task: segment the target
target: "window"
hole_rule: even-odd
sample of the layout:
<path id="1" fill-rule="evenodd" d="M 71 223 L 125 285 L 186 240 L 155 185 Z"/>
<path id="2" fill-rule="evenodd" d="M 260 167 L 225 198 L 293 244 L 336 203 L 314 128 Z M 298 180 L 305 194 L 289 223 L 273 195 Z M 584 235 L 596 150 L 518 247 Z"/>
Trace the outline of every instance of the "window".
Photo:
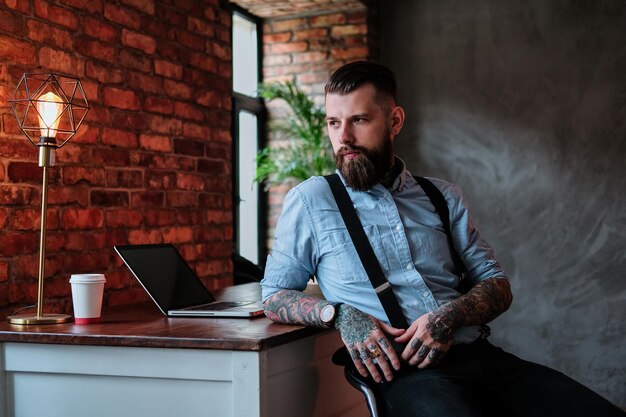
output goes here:
<path id="1" fill-rule="evenodd" d="M 261 24 L 259 19 L 235 7 L 232 20 L 233 66 L 233 153 L 234 237 L 237 250 L 241 256 L 257 264 L 264 258 L 262 251 L 264 238 L 264 208 L 259 187 L 253 180 L 256 170 L 256 155 L 262 144 L 262 129 L 265 119 L 265 109 L 262 100 L 255 97 L 260 77 L 261 48 L 259 43 L 261 38 L 260 30 Z"/>
<path id="2" fill-rule="evenodd" d="M 251 97 L 255 95 L 259 80 L 259 40 L 257 24 L 251 17 L 246 17 L 239 12 L 234 12 L 233 17 L 233 32 L 232 36 L 233 42 L 233 89 L 234 91 Z"/>

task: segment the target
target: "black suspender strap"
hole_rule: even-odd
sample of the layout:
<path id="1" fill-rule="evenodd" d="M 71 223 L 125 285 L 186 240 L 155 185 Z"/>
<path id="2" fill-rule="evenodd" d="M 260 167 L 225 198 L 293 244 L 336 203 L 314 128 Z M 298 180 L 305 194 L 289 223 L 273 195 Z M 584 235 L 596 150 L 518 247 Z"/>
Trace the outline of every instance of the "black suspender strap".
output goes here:
<path id="1" fill-rule="evenodd" d="M 365 233 L 349 195 L 339 176 L 335 174 L 324 176 L 329 184 L 343 219 L 359 257 L 383 307 L 392 326 L 397 328 L 404 329 L 408 328 L 408 324 L 390 285 L 387 280 L 378 262 L 377 258 Z"/>
<path id="2" fill-rule="evenodd" d="M 465 265 L 454 246 L 451 231 L 449 217 L 449 211 L 447 203 L 441 191 L 429 180 L 423 177 L 413 176 L 422 188 L 434 206 L 442 222 L 447 237 L 453 261 L 461 282 L 459 290 L 464 293 L 468 290 L 467 285 L 464 281 L 464 276 L 467 270 Z M 489 326 L 485 324 L 481 324 L 481 333 L 480 338 L 487 338 L 491 331 Z"/>
<path id="3" fill-rule="evenodd" d="M 429 180 L 423 177 L 414 176 L 415 179 L 422 188 L 434 206 L 442 222 L 445 233 L 446 233 L 448 242 L 451 252 L 452 259 L 459 277 L 463 280 L 466 268 L 454 246 L 450 225 L 449 217 L 450 217 L 447 203 L 441 191 Z"/>

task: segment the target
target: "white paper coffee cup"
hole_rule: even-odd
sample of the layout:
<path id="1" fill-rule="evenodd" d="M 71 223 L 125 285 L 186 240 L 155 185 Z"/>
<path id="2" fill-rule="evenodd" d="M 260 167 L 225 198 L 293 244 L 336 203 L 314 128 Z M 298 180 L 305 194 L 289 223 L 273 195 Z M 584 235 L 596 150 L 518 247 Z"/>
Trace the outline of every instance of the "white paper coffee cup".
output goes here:
<path id="1" fill-rule="evenodd" d="M 100 320 L 103 295 L 104 287 L 106 280 L 103 274 L 72 274 L 69 282 L 71 284 L 74 315 L 76 324 L 87 324 L 98 323 Z"/>

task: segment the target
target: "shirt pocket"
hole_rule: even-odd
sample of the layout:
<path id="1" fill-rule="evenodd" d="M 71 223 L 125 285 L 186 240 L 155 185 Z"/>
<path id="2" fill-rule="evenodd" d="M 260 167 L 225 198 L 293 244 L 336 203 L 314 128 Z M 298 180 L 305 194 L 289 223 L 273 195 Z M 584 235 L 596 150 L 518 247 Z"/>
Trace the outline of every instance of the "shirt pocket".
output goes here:
<path id="1" fill-rule="evenodd" d="M 340 279 L 347 281 L 369 281 L 369 279 L 352 241 L 351 237 L 346 229 L 337 229 L 329 231 L 329 239 L 332 245 L 334 257 L 337 263 L 337 268 L 341 275 Z M 385 272 L 389 271 L 389 262 L 385 252 L 379 230 L 376 225 L 372 225 L 363 227 L 377 259 L 378 263 Z"/>

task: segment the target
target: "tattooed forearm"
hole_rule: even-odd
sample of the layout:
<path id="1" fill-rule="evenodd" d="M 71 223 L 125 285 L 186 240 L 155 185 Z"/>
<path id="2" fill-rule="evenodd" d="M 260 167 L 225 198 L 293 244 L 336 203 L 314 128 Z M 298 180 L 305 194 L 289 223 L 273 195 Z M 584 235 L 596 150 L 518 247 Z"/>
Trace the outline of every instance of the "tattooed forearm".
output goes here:
<path id="1" fill-rule="evenodd" d="M 367 339 L 371 331 L 376 327 L 371 318 L 359 310 L 347 304 L 341 304 L 338 315 L 335 321 L 335 327 L 339 330 L 342 337 L 347 344 L 352 345 L 356 343 L 362 342 Z"/>
<path id="2" fill-rule="evenodd" d="M 512 301 L 512 297 L 508 281 L 504 279 L 490 278 L 477 284 L 466 294 L 446 304 L 429 316 L 427 327 L 434 339 L 439 342 L 444 343 L 450 340 L 457 328 L 473 324 L 486 324 L 508 309 Z"/>
<path id="3" fill-rule="evenodd" d="M 264 303 L 264 309 L 266 316 L 273 321 L 292 324 L 299 324 L 318 327 L 325 327 L 320 317 L 320 312 L 323 307 L 329 303 L 320 299 L 295 290 L 281 290 L 268 298 Z"/>

